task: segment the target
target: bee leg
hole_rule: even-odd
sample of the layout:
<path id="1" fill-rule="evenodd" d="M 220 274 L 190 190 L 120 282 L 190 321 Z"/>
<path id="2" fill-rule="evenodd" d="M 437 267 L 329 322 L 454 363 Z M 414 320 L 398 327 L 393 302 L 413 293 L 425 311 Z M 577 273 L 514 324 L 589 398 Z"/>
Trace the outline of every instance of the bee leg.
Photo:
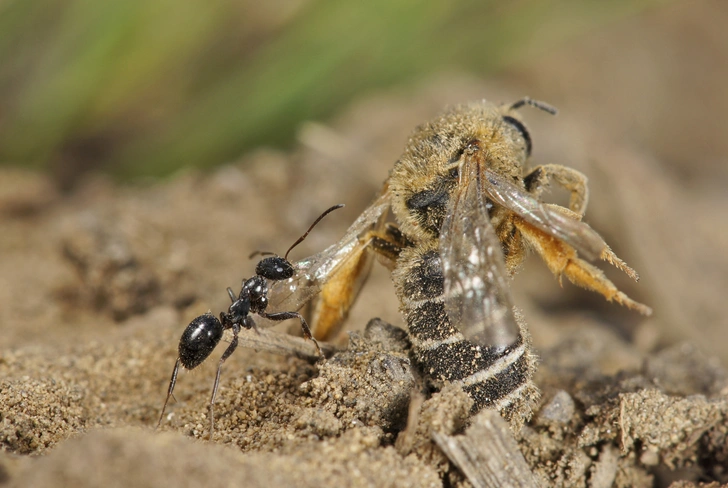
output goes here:
<path id="1" fill-rule="evenodd" d="M 406 239 L 396 226 L 387 226 L 383 232 L 371 231 L 366 233 L 359 239 L 360 245 L 354 250 L 349 258 L 327 281 L 322 288 L 315 305 L 312 316 L 312 323 L 315 336 L 322 340 L 332 340 L 336 338 L 371 269 L 373 253 L 378 257 L 380 262 L 391 270 L 394 266 L 401 249 L 401 243 L 405 243 Z"/>
<path id="2" fill-rule="evenodd" d="M 526 241 L 542 258 L 553 274 L 561 281 L 561 277 L 564 276 L 575 285 L 601 294 L 609 301 L 614 301 L 628 308 L 635 310 L 644 315 L 650 316 L 652 312 L 650 307 L 635 301 L 619 290 L 604 274 L 600 269 L 579 258 L 575 249 L 569 245 L 551 236 L 520 219 L 514 219 L 514 224 L 519 230 Z"/>
<path id="3" fill-rule="evenodd" d="M 569 209 L 581 216 L 585 213 L 588 201 L 588 179 L 583 173 L 571 168 L 554 164 L 538 165 L 527 175 L 523 178 L 526 189 L 538 199 L 546 188 L 547 189 L 551 180 L 552 180 L 571 193 L 569 205 Z"/>
<path id="4" fill-rule="evenodd" d="M 238 334 L 240 330 L 240 326 L 234 322 L 231 327 L 233 334 L 233 338 L 221 357 L 219 361 L 216 376 L 214 383 L 209 407 L 210 417 L 210 431 L 209 438 L 212 442 L 214 429 L 214 404 L 218 390 L 221 374 L 222 367 L 225 361 L 235 350 L 238 344 Z"/>
<path id="5" fill-rule="evenodd" d="M 264 312 L 257 312 L 262 317 L 274 321 L 282 321 L 294 318 L 296 318 L 300 320 L 303 335 L 305 339 L 313 341 L 317 349 L 318 354 L 321 358 L 325 357 L 321 348 L 317 340 L 312 336 L 311 330 L 303 316 L 297 312 L 282 312 L 269 314 Z"/>
<path id="6" fill-rule="evenodd" d="M 369 237 L 368 247 L 380 257 L 380 261 L 391 270 L 396 262 L 403 247 L 411 245 L 409 241 L 401 232 L 398 227 L 392 225 L 388 225 L 383 235 L 378 233 L 372 232 L 368 233 Z"/>
<path id="7" fill-rule="evenodd" d="M 603 250 L 599 258 L 611 264 L 622 271 L 635 281 L 639 281 L 639 276 L 636 271 L 629 266 L 621 259 L 608 247 Z"/>
<path id="8" fill-rule="evenodd" d="M 619 269 L 632 279 L 635 281 L 639 281 L 639 277 L 638 273 L 621 259 L 607 246 L 602 252 L 599 257 L 603 260 L 609 263 Z M 564 215 L 575 220 L 581 220 L 582 216 L 569 209 L 553 204 L 543 204 L 546 206 L 555 211 L 559 212 Z"/>
<path id="9" fill-rule="evenodd" d="M 502 244 L 502 248 L 505 261 L 506 269 L 511 277 L 518 271 L 526 256 L 526 251 L 524 242 L 519 231 L 509 220 L 507 225 L 503 225 L 497 229 L 497 234 L 499 239 Z"/>
<path id="10" fill-rule="evenodd" d="M 396 224 L 390 222 L 385 225 L 385 234 L 386 238 L 383 239 L 399 247 L 400 248 L 397 252 L 397 258 L 401 248 L 409 247 L 415 245 L 404 235 Z"/>

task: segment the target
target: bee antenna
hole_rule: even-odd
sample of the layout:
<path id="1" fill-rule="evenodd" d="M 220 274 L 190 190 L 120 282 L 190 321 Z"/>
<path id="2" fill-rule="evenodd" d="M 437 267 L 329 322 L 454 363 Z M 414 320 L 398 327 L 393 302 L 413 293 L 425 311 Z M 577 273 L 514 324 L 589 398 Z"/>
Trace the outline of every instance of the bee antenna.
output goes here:
<path id="1" fill-rule="evenodd" d="M 544 102 L 539 101 L 532 99 L 528 97 L 525 97 L 513 103 L 510 107 L 510 109 L 515 110 L 520 108 L 526 105 L 539 109 L 552 115 L 556 115 L 558 112 L 556 108 Z"/>
<path id="2" fill-rule="evenodd" d="M 293 248 L 294 248 L 304 240 L 315 226 L 327 215 L 337 209 L 342 208 L 346 205 L 343 204 L 339 204 L 331 207 L 325 211 L 318 217 L 304 234 L 295 242 L 293 244 L 287 251 L 284 257 L 285 260 L 287 260 L 288 255 Z"/>
<path id="3" fill-rule="evenodd" d="M 249 255 L 249 259 L 251 259 L 259 255 L 264 256 L 271 255 L 275 255 L 275 252 L 265 251 L 256 250 Z"/>

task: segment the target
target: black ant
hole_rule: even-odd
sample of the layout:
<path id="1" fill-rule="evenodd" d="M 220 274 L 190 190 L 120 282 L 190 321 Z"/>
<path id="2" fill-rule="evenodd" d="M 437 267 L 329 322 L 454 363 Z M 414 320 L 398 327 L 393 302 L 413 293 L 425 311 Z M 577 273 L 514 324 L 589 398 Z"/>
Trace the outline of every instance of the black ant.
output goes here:
<path id="1" fill-rule="evenodd" d="M 218 389 L 223 363 L 234 352 L 238 345 L 238 335 L 241 328 L 257 330 L 255 322 L 250 314 L 254 313 L 263 318 L 275 321 L 281 321 L 296 318 L 300 320 L 304 338 L 312 340 L 316 346 L 319 356 L 324 357 L 320 347 L 303 316 L 297 312 L 287 312 L 269 313 L 265 312 L 268 305 L 268 282 L 282 281 L 294 277 L 295 269 L 287 259 L 289 252 L 303 241 L 317 224 L 329 213 L 345 206 L 341 204 L 331 207 L 321 214 L 301 237 L 289 248 L 284 257 L 275 255 L 261 259 L 256 266 L 256 275 L 244 281 L 240 293 L 236 298 L 231 288 L 226 288 L 232 303 L 226 312 L 221 312 L 219 319 L 209 312 L 193 319 L 182 334 L 178 348 L 179 353 L 171 378 L 166 399 L 157 426 L 161 425 L 166 407 L 175 387 L 180 366 L 188 370 L 194 369 L 208 358 L 222 338 L 224 330 L 232 329 L 233 338 L 221 356 L 218 366 L 209 406 L 210 414 L 210 439 L 212 439 L 214 424 L 213 407 Z M 254 252 L 251 258 L 257 254 L 270 254 Z"/>

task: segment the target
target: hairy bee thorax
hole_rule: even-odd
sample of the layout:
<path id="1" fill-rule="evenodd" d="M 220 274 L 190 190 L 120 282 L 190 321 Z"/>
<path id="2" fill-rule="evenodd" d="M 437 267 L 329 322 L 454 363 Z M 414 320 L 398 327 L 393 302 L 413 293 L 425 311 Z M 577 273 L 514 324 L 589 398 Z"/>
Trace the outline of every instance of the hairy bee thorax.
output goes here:
<path id="1" fill-rule="evenodd" d="M 474 400 L 473 413 L 485 408 L 497 409 L 517 430 L 531 416 L 531 412 L 539 397 L 538 390 L 531 380 L 536 367 L 537 360 L 531 349 L 530 336 L 519 318 L 520 333 L 515 342 L 506 348 L 484 347 L 467 340 L 455 325 L 451 324 L 445 310 L 442 267 L 436 241 L 429 245 L 404 249 L 401 253 L 393 274 L 394 284 L 408 328 L 414 359 L 432 384 L 439 388 L 448 383 L 461 387 Z"/>
<path id="2" fill-rule="evenodd" d="M 485 165 L 498 173 L 512 178 L 522 184 L 523 169 L 531 149 L 531 139 L 519 116 L 510 105 L 498 106 L 483 102 L 455 107 L 429 123 L 419 126 L 412 135 L 402 156 L 395 164 L 388 181 L 392 195 L 392 209 L 403 233 L 416 241 L 438 237 L 447 202 L 458 181 L 458 162 L 466 149 L 475 142 L 481 147 Z"/>

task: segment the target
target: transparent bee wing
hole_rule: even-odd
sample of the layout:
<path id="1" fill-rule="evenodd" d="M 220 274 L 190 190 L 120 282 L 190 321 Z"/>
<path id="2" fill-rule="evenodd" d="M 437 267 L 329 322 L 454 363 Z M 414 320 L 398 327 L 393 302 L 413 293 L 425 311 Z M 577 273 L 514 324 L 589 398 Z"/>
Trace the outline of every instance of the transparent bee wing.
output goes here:
<path id="1" fill-rule="evenodd" d="M 491 225 L 485 198 L 481 193 L 479 181 L 479 166 L 477 162 L 466 159 L 461 169 L 460 184 L 448 203 L 448 210 L 442 225 L 439 245 L 444 276 L 444 291 L 445 307 L 449 320 L 470 340 L 483 346 L 504 349 L 512 345 L 518 338 L 519 328 L 515 320 L 506 275 L 505 265 L 500 242 Z"/>
<path id="2" fill-rule="evenodd" d="M 364 244 L 359 240 L 360 236 L 378 224 L 385 214 L 390 204 L 388 191 L 384 191 L 357 219 L 349 228 L 341 240 L 318 253 L 294 263 L 295 275 L 290 279 L 271 283 L 268 294 L 269 302 L 269 311 L 297 311 L 318 293 L 331 276 L 352 257 L 358 256 L 358 250 Z"/>
<path id="3" fill-rule="evenodd" d="M 590 226 L 540 202 L 530 194 L 504 177 L 488 169 L 484 169 L 483 191 L 493 202 L 506 208 L 517 214 L 527 222 L 550 235 L 574 247 L 581 256 L 589 260 L 596 260 L 607 248 L 607 244 Z"/>

